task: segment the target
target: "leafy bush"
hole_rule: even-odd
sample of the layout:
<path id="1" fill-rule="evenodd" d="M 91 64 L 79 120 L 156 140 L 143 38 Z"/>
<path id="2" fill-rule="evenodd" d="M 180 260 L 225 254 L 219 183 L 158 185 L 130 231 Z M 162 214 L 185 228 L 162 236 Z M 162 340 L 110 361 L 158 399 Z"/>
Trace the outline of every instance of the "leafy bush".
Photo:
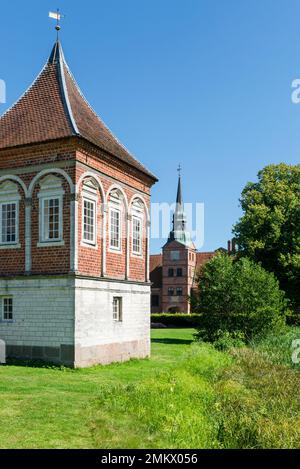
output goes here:
<path id="1" fill-rule="evenodd" d="M 198 330 L 198 334 L 201 339 L 214 342 L 219 338 L 220 331 L 227 331 L 235 334 L 241 332 L 247 340 L 259 334 L 264 334 L 271 330 L 280 330 L 284 324 L 287 310 L 287 301 L 284 293 L 280 290 L 278 281 L 273 274 L 266 271 L 261 266 L 246 258 L 236 260 L 224 254 L 219 254 L 204 265 L 198 280 L 200 294 L 198 295 L 196 310 L 202 313 Z"/>
<path id="2" fill-rule="evenodd" d="M 199 325 L 199 321 L 200 317 L 199 314 L 192 314 L 176 313 L 170 314 L 172 313 L 156 313 L 151 315 L 151 323 L 158 323 L 163 324 L 167 326 L 184 327 L 196 327 Z"/>
<path id="3" fill-rule="evenodd" d="M 222 351 L 226 351 L 232 348 L 243 347 L 245 344 L 245 337 L 243 333 L 239 331 L 230 332 L 228 331 L 224 331 L 220 330 L 216 335 L 217 335 L 217 337 L 213 343 L 214 347 L 218 350 Z"/>

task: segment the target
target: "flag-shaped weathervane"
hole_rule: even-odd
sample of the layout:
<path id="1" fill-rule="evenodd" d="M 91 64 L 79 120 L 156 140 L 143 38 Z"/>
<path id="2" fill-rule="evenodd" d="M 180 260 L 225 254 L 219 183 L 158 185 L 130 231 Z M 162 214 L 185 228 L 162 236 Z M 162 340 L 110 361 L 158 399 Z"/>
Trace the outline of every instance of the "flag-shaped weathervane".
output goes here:
<path id="1" fill-rule="evenodd" d="M 65 16 L 60 13 L 59 9 L 58 8 L 56 12 L 49 12 L 49 17 L 56 20 L 57 22 L 55 29 L 56 29 L 57 33 L 57 35 L 61 28 L 60 25 L 60 20 L 65 17 Z"/>

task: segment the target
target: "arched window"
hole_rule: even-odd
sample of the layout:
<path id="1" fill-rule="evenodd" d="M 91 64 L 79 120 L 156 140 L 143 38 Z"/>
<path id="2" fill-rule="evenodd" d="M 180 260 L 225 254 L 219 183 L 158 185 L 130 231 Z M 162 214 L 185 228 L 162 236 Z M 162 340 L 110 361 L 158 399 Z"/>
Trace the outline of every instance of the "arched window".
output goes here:
<path id="1" fill-rule="evenodd" d="M 58 177 L 52 174 L 48 175 L 40 181 L 40 190 L 38 194 L 39 204 L 39 237 L 40 245 L 60 243 L 63 242 L 63 202 L 64 190 L 62 184 L 62 180 Z"/>
<path id="2" fill-rule="evenodd" d="M 109 249 L 115 252 L 122 252 L 122 221 L 123 217 L 122 208 L 122 194 L 117 188 L 110 193 L 109 204 Z"/>
<path id="3" fill-rule="evenodd" d="M 139 199 L 135 199 L 132 205 L 132 254 L 136 256 L 142 256 L 143 252 L 143 237 L 144 215 L 144 208 L 143 204 Z"/>
<path id="4" fill-rule="evenodd" d="M 20 197 L 17 184 L 11 181 L 4 181 L 0 186 L 0 245 L 6 245 L 10 246 L 17 245 L 19 241 L 19 203 Z"/>
<path id="5" fill-rule="evenodd" d="M 96 245 L 97 229 L 97 186 L 92 178 L 85 180 L 83 184 L 82 193 L 82 240 L 84 244 L 95 246 Z"/>

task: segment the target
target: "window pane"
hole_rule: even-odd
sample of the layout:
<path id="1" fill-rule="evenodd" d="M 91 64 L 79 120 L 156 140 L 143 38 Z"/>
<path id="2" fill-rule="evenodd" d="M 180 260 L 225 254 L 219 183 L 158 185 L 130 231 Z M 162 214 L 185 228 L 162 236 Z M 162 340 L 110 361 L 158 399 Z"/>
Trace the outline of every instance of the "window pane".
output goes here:
<path id="1" fill-rule="evenodd" d="M 142 241 L 142 228 L 141 219 L 136 217 L 133 217 L 132 221 L 133 225 L 133 235 L 132 233 L 133 239 L 133 252 L 139 254 L 141 253 Z"/>
<path id="2" fill-rule="evenodd" d="M 4 298 L 3 301 L 3 319 L 6 320 L 12 320 L 13 318 L 13 302 L 12 298 Z"/>
<path id="3" fill-rule="evenodd" d="M 170 255 L 171 260 L 175 261 L 180 259 L 180 252 L 178 251 L 172 251 L 171 250 Z"/>
<path id="4" fill-rule="evenodd" d="M 113 300 L 113 320 L 116 321 L 122 321 L 122 298 L 120 297 L 114 297 Z"/>
<path id="5" fill-rule="evenodd" d="M 11 203 L 9 204 L 1 204 L 1 211 L 2 212 L 1 219 L 2 233 L 1 231 L 1 243 L 12 243 L 17 241 L 16 236 L 16 218 L 17 210 L 16 203 Z"/>
<path id="6" fill-rule="evenodd" d="M 92 242 L 96 241 L 95 240 L 95 202 L 86 200 L 84 200 L 84 218 L 83 222 L 84 230 L 83 236 L 85 241 Z"/>
<path id="7" fill-rule="evenodd" d="M 118 249 L 120 248 L 120 211 L 111 209 L 110 214 L 110 247 Z"/>
<path id="8" fill-rule="evenodd" d="M 60 205 L 60 200 L 57 198 L 53 199 L 48 199 L 44 200 L 44 240 L 56 240 L 60 238 L 59 214 L 60 208 L 59 203 Z"/>

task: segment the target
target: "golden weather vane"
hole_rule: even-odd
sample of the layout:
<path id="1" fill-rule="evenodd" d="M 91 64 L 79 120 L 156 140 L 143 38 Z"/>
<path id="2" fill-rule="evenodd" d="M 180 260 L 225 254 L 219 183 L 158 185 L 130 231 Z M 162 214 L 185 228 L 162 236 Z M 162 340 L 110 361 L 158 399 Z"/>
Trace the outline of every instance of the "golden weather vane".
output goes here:
<path id="1" fill-rule="evenodd" d="M 61 19 L 65 17 L 66 16 L 61 14 L 59 9 L 58 8 L 56 12 L 49 12 L 49 17 L 56 20 L 56 26 L 55 28 L 57 32 L 57 40 L 58 38 L 59 32 L 61 28 L 60 23 Z"/>

